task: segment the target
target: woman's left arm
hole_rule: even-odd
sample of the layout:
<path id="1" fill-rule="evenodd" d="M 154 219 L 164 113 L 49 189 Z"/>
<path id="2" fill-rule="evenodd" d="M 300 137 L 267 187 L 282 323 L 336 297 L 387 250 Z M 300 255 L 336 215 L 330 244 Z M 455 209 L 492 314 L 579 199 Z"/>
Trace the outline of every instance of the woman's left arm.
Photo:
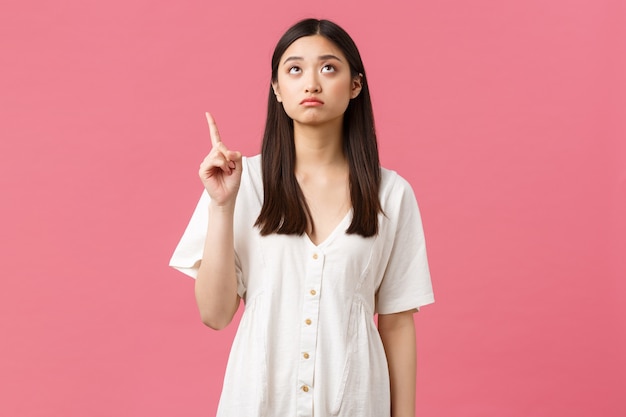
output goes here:
<path id="1" fill-rule="evenodd" d="M 413 316 L 415 309 L 399 313 L 379 315 L 378 320 L 378 327 L 384 347 L 389 367 L 391 398 L 391 417 L 415 417 L 416 369 L 416 351 L 415 330 Z"/>

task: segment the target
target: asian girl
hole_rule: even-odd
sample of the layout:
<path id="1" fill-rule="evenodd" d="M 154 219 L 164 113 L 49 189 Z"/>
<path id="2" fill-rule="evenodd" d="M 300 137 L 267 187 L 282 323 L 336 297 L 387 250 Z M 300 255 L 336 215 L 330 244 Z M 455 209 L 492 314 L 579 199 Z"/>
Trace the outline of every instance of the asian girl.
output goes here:
<path id="1" fill-rule="evenodd" d="M 327 20 L 306 19 L 292 26 L 280 39 L 272 56 L 267 118 L 260 156 L 244 157 L 222 140 L 213 117 L 207 113 L 212 149 L 201 164 L 199 174 L 205 190 L 169 264 L 196 279 L 195 294 L 202 321 L 216 330 L 228 326 L 243 299 L 245 308 L 230 354 L 218 411 L 220 417 L 344 416 L 349 417 L 411 417 L 415 416 L 416 360 L 414 314 L 420 307 L 434 301 L 419 210 L 411 186 L 395 172 L 380 167 L 367 76 L 355 43 L 341 27 Z"/>

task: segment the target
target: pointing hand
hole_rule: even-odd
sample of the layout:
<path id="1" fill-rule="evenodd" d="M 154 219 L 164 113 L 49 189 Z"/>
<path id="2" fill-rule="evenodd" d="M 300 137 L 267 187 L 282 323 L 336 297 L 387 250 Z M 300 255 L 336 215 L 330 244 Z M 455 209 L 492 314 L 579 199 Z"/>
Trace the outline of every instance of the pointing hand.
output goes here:
<path id="1" fill-rule="evenodd" d="M 227 148 L 221 140 L 217 126 L 211 114 L 207 112 L 206 116 L 209 127 L 212 146 L 211 150 L 200 165 L 199 176 L 213 203 L 219 206 L 223 206 L 234 205 L 235 200 L 240 184 L 242 169 L 241 153 L 237 151 L 232 151 Z"/>

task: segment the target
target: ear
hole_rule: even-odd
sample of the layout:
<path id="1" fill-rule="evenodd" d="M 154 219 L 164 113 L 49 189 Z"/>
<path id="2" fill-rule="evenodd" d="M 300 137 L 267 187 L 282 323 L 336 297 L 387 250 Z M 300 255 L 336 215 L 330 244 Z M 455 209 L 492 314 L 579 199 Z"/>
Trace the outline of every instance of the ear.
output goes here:
<path id="1" fill-rule="evenodd" d="M 359 73 L 357 76 L 353 77 L 351 87 L 351 99 L 353 99 L 357 97 L 360 93 L 362 89 L 363 85 L 363 74 Z"/>
<path id="2" fill-rule="evenodd" d="M 281 99 L 279 87 L 277 82 L 272 82 L 272 88 L 276 97 L 277 100 L 280 104 L 282 101 L 282 97 Z"/>

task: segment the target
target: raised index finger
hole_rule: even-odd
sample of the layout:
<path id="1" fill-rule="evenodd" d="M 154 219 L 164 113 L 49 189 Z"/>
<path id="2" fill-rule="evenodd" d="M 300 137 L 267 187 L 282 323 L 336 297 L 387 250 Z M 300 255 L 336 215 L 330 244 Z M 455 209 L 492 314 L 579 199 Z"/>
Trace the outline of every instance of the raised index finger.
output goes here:
<path id="1" fill-rule="evenodd" d="M 221 143 L 221 139 L 214 119 L 210 113 L 206 111 L 205 115 L 209 126 L 210 132 L 211 140 L 213 147 L 217 147 Z"/>

